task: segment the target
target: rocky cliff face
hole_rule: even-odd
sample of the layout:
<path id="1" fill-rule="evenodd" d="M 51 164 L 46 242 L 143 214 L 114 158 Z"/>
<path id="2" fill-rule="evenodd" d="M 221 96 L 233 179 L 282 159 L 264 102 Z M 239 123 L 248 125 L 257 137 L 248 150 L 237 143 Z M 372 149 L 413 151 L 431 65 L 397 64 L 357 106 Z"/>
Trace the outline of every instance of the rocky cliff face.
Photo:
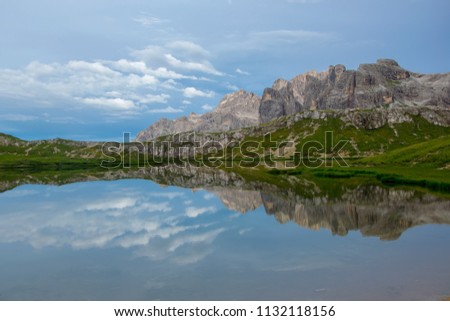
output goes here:
<path id="1" fill-rule="evenodd" d="M 211 132 L 226 131 L 258 125 L 259 121 L 259 114 L 260 98 L 254 94 L 241 90 L 225 96 L 216 108 L 211 112 L 200 115 L 193 113 L 187 117 L 183 117 L 175 120 L 162 119 L 152 125 L 138 134 L 136 138 L 137 141 L 151 141 L 158 137 L 173 134 L 193 131 L 200 132 Z"/>
<path id="2" fill-rule="evenodd" d="M 422 107 L 442 109 L 441 116 L 447 116 L 450 109 L 450 73 L 444 74 L 419 74 L 403 69 L 396 61 L 388 59 L 380 59 L 375 64 L 361 64 L 357 70 L 348 70 L 342 65 L 330 66 L 327 71 L 321 72 L 312 71 L 299 75 L 289 81 L 281 79 L 275 81 L 272 87 L 265 89 L 262 98 L 242 90 L 226 96 L 213 111 L 202 115 L 193 114 L 174 120 L 162 119 L 138 134 L 136 141 L 149 141 L 161 136 L 191 131 L 202 132 L 220 132 L 258 125 L 283 116 L 293 115 L 302 112 L 311 112 L 323 110 L 331 110 L 342 111 L 356 109 L 371 109 L 382 106 L 388 110 L 383 114 L 405 114 L 398 109 L 405 108 L 415 110 Z M 380 109 L 373 117 L 368 112 L 365 117 L 372 120 L 367 124 L 378 123 L 383 125 L 387 122 L 385 117 L 378 121 L 380 114 Z M 433 123 L 445 124 L 450 122 L 450 118 L 433 119 Z M 362 123 L 357 121 L 362 128 L 371 129 Z"/>
<path id="3" fill-rule="evenodd" d="M 361 64 L 357 70 L 348 70 L 342 65 L 330 66 L 328 71 L 318 73 L 314 71 L 298 76 L 289 81 L 277 80 L 272 87 L 265 89 L 260 106 L 260 121 L 264 123 L 281 116 L 290 115 L 303 111 L 319 110 L 365 109 L 383 106 L 388 107 L 414 107 L 421 106 L 450 108 L 450 73 L 444 74 L 434 74 L 426 75 L 414 73 L 403 69 L 396 61 L 388 59 L 380 59 L 374 64 Z"/>

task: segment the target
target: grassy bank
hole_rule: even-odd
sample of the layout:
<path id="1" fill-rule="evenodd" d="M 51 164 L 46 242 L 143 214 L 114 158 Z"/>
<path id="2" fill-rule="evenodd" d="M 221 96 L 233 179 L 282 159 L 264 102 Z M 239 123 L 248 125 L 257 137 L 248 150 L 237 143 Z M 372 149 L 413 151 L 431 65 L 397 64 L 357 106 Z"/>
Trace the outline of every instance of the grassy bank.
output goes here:
<path id="1" fill-rule="evenodd" d="M 293 175 L 315 180 L 320 179 L 325 180 L 329 183 L 332 181 L 348 181 L 360 179 L 369 179 L 385 185 L 408 186 L 413 186 L 446 193 L 450 193 L 450 170 L 440 170 L 431 168 L 417 167 L 402 167 L 388 166 L 366 167 L 351 166 L 344 168 L 315 168 L 317 169 L 303 168 L 301 172 L 299 169 L 275 170 L 266 171 L 268 175 L 289 177 Z"/>

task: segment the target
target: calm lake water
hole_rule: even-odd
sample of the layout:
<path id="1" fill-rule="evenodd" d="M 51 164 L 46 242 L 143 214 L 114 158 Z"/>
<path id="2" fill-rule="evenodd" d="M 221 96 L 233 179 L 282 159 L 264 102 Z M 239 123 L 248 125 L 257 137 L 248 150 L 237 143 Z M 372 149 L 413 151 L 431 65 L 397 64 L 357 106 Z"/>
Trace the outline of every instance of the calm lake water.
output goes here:
<path id="1" fill-rule="evenodd" d="M 450 295 L 450 200 L 418 191 L 369 185 L 359 185 L 333 197 L 318 193 L 307 197 L 289 190 L 241 183 L 235 179 L 224 178 L 219 185 L 217 176 L 205 181 L 194 181 L 192 177 L 175 184 L 184 187 L 164 186 L 147 179 L 81 182 L 59 186 L 26 184 L 0 193 L 0 300 L 349 300 L 436 300 Z"/>

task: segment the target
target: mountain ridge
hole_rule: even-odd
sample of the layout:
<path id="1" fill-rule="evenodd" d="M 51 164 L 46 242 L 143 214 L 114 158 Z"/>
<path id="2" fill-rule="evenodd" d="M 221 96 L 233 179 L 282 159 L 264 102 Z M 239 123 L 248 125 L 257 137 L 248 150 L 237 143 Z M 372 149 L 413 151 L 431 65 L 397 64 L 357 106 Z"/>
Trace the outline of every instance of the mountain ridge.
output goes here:
<path id="1" fill-rule="evenodd" d="M 310 71 L 296 76 L 290 80 L 277 79 L 270 88 L 264 90 L 262 98 L 253 93 L 242 90 L 226 95 L 213 111 L 201 115 L 193 114 L 173 120 L 163 118 L 137 134 L 136 141 L 150 141 L 162 136 L 186 132 L 221 132 L 259 125 L 284 116 L 288 116 L 303 112 L 327 110 L 365 109 L 403 107 L 417 108 L 421 106 L 431 108 L 450 109 L 450 73 L 432 74 L 422 74 L 409 71 L 401 67 L 394 59 L 378 59 L 376 63 L 366 64 L 361 64 L 357 70 L 347 70 L 345 66 L 341 64 L 329 66 L 328 70 L 320 72 Z M 445 124 L 449 122 L 445 120 L 439 123 Z"/>
<path id="2" fill-rule="evenodd" d="M 258 125 L 259 121 L 258 112 L 261 98 L 253 93 L 242 90 L 224 96 L 217 106 L 213 111 L 203 114 L 198 114 L 192 113 L 188 116 L 186 116 L 173 120 L 163 118 L 158 121 L 139 133 L 135 139 L 139 141 L 152 140 L 158 137 L 178 133 L 192 131 L 208 132 L 227 131 L 252 126 Z"/>

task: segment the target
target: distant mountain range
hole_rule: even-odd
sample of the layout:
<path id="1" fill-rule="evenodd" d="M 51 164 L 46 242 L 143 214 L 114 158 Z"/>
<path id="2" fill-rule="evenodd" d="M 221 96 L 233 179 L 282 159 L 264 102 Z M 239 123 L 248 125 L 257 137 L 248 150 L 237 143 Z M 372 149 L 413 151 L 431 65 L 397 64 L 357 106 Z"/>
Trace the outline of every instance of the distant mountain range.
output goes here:
<path id="1" fill-rule="evenodd" d="M 242 90 L 225 96 L 213 111 L 201 115 L 193 114 L 173 120 L 161 119 L 138 134 L 136 141 L 150 141 L 162 136 L 194 131 L 204 133 L 221 132 L 255 126 L 272 121 L 283 116 L 288 116 L 304 112 L 311 115 L 315 112 L 334 110 L 358 110 L 377 109 L 375 120 L 368 116 L 369 123 L 374 121 L 378 124 L 375 128 L 380 127 L 387 123 L 389 117 L 396 117 L 405 113 L 420 114 L 420 108 L 426 108 L 426 113 L 422 116 L 430 122 L 443 126 L 450 126 L 450 73 L 440 74 L 421 74 L 405 70 L 396 61 L 389 59 L 379 59 L 375 64 L 361 64 L 357 70 L 348 70 L 342 65 L 330 66 L 327 71 L 320 72 L 312 71 L 299 75 L 289 81 L 282 79 L 276 80 L 271 88 L 265 88 L 262 97 Z M 365 126 L 363 118 L 360 126 L 370 129 L 371 123 Z M 379 107 L 386 109 L 380 115 Z M 405 122 L 411 120 L 407 117 L 403 117 Z M 396 122 L 402 122 L 401 116 Z"/>

